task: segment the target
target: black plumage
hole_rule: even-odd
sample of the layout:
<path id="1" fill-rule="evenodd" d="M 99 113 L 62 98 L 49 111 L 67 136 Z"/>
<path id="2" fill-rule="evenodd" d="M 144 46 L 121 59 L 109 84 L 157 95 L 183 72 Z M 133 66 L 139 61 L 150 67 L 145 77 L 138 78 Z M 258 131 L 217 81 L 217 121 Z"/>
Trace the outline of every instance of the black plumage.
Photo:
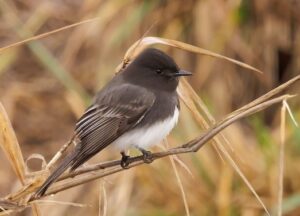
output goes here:
<path id="1" fill-rule="evenodd" d="M 190 75 L 190 73 L 180 70 L 172 58 L 159 50 L 151 48 L 144 51 L 130 64 L 124 70 L 119 73 L 97 94 L 93 103 L 76 123 L 75 133 L 79 141 L 74 149 L 58 166 L 40 188 L 36 192 L 35 196 L 40 196 L 44 194 L 48 188 L 66 169 L 70 168 L 70 171 L 74 170 L 89 159 L 112 143 L 122 135 L 127 132 L 135 128 L 146 127 L 166 118 L 173 115 L 176 107 L 180 107 L 176 90 L 178 83 L 178 76 Z"/>

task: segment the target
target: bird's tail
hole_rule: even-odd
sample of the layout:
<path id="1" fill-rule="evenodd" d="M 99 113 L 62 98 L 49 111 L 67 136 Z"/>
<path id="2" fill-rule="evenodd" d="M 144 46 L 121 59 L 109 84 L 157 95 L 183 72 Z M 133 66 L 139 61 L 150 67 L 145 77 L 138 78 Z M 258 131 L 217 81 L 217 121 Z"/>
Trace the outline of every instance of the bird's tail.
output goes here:
<path id="1" fill-rule="evenodd" d="M 34 196 L 34 197 L 38 197 L 43 196 L 51 184 L 66 170 L 67 170 L 70 165 L 71 165 L 78 154 L 78 152 L 77 151 L 73 151 L 69 156 L 65 158 L 53 172 L 46 180 L 43 184 L 36 192 Z"/>

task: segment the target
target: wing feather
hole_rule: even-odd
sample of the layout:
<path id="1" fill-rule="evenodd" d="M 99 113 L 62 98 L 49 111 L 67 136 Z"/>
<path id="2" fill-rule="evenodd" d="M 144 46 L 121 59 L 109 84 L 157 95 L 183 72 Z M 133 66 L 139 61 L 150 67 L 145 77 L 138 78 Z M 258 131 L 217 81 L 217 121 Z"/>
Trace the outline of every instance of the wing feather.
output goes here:
<path id="1" fill-rule="evenodd" d="M 89 108 L 78 122 L 77 122 L 75 131 L 80 141 L 76 149 L 78 153 L 71 166 L 71 170 L 75 169 L 87 160 L 106 147 L 125 132 L 139 123 L 144 116 L 154 103 L 154 95 L 147 93 L 146 96 L 142 94 L 134 89 L 126 89 L 126 94 L 130 91 L 138 96 L 129 101 L 119 98 L 118 103 L 114 103 L 115 101 L 104 98 L 101 103 L 95 104 Z M 105 104 L 105 99 L 109 102 Z"/>
<path id="2" fill-rule="evenodd" d="M 111 143 L 124 133 L 137 125 L 144 117 L 154 103 L 155 99 L 154 95 L 145 89 L 132 85 L 126 84 L 122 84 L 116 88 L 111 85 L 99 92 L 93 105 L 89 107 L 83 115 L 78 121 L 76 125 L 75 132 L 79 141 L 76 147 L 57 167 L 43 184 L 36 192 L 35 196 L 39 196 L 43 195 L 51 184 L 67 169 L 71 166 L 71 170 L 75 169 Z"/>

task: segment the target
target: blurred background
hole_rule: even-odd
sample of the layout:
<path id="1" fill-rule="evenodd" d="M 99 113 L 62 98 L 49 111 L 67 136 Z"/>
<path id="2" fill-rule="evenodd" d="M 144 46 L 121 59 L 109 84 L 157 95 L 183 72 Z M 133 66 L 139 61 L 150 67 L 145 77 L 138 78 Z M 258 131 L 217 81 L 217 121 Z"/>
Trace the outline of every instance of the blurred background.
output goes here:
<path id="1" fill-rule="evenodd" d="M 201 47 L 244 62 L 264 71 L 264 76 L 258 76 L 250 71 L 224 61 L 165 47 L 160 47 L 176 59 L 181 67 L 194 73 L 193 77 L 188 80 L 196 92 L 204 101 L 215 118 L 219 120 L 229 113 L 300 73 L 300 0 L 188 0 L 184 1 L 134 0 L 57 0 L 51 1 L 29 0 L 1 0 L 0 5 L 0 46 L 2 47 L 32 36 L 50 31 L 88 18 L 99 17 L 97 21 L 54 34 L 46 38 L 6 50 L 0 54 L 0 101 L 4 106 L 11 120 L 25 158 L 34 153 L 42 154 L 47 162 L 72 135 L 76 119 L 82 114 L 96 92 L 112 78 L 127 49 L 147 31 L 151 25 L 155 24 L 148 35 L 174 39 Z M 180 189 L 169 159 L 165 158 L 152 164 L 139 167 L 59 193 L 50 199 L 86 204 L 86 207 L 74 207 L 69 205 L 53 204 L 41 205 L 43 215 L 99 215 L 99 209 L 103 212 L 103 202 L 106 193 L 107 203 L 107 215 L 175 216 L 186 214 Z M 209 143 L 197 153 L 179 156 L 189 169 L 192 175 L 176 163 L 191 215 L 249 216 L 264 215 L 264 211 L 246 185 L 226 161 L 222 160 Z M 276 209 L 278 190 L 278 163 L 280 132 L 280 104 L 234 124 L 223 132 L 230 143 L 228 150 L 270 211 Z M 295 127 L 289 117 L 287 121 L 284 176 L 284 198 L 283 207 L 284 215 L 300 215 L 300 129 Z M 183 103 L 180 121 L 168 140 L 170 146 L 176 146 L 198 136 L 203 132 Z M 2 197 L 20 187 L 17 179 L 2 151 L 0 151 L 0 196 Z M 88 162 L 90 163 L 119 158 L 119 154 L 108 148 Z M 298 96 L 289 102 L 298 123 L 300 120 L 300 101 Z M 33 159 L 28 161 L 29 171 L 41 170 L 41 161 Z M 288 93 L 299 94 L 300 88 L 299 83 L 291 87 Z M 16 215 L 32 215 L 28 209 Z"/>

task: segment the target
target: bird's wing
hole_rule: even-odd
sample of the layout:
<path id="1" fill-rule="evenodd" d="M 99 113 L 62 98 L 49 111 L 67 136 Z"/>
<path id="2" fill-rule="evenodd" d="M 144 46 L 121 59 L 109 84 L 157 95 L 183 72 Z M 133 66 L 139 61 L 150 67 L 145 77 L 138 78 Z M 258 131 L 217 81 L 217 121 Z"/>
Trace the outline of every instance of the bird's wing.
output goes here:
<path id="1" fill-rule="evenodd" d="M 139 123 L 153 104 L 155 99 L 154 95 L 143 89 L 137 88 L 133 86 L 129 86 L 125 85 L 115 89 L 106 94 L 109 96 L 103 96 L 101 100 L 94 103 L 77 122 L 75 131 L 80 142 L 76 148 L 77 155 L 74 159 L 70 169 L 75 169 L 87 160 L 106 147 L 125 132 Z M 128 95 L 132 95 L 129 98 Z"/>
<path id="2" fill-rule="evenodd" d="M 109 90 L 101 91 L 93 105 L 87 109 L 83 116 L 77 121 L 75 132 L 80 141 L 77 145 L 74 151 L 69 154 L 60 164 L 37 191 L 35 194 L 36 197 L 42 196 L 53 182 L 70 166 L 72 171 L 111 143 L 125 132 L 135 126 L 141 121 L 153 104 L 155 100 L 155 95 L 140 87 L 136 87 L 132 85 L 123 85 Z"/>

